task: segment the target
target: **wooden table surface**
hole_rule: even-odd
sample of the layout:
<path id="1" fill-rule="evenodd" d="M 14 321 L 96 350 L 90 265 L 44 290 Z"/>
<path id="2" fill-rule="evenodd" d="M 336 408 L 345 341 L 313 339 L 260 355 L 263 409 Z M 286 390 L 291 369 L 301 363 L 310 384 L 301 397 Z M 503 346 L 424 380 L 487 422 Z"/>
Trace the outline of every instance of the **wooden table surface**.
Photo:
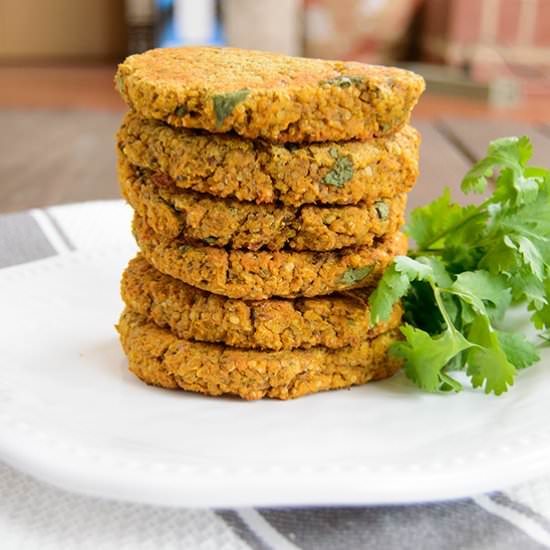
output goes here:
<path id="1" fill-rule="evenodd" d="M 0 212 L 7 212 L 62 203 L 118 197 L 115 169 L 114 135 L 122 117 L 122 112 L 88 111 L 75 111 L 5 110 L 0 113 Z M 534 164 L 550 166 L 550 127 L 543 124 L 533 125 L 522 122 L 473 118 L 442 118 L 429 121 L 424 120 L 412 121 L 423 135 L 420 166 L 421 174 L 417 185 L 410 196 L 409 207 L 418 206 L 438 196 L 445 185 L 451 187 L 454 196 L 458 197 L 460 180 L 472 162 L 484 155 L 488 142 L 494 138 L 512 135 L 529 135 L 535 146 Z"/>

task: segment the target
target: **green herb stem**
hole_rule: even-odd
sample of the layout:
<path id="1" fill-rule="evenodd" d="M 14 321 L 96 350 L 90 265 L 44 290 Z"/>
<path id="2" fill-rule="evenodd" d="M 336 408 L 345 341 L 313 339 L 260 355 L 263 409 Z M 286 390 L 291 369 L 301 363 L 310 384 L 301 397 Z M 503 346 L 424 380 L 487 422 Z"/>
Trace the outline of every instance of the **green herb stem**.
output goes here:
<path id="1" fill-rule="evenodd" d="M 443 231 L 435 237 L 430 240 L 425 246 L 423 250 L 428 253 L 432 253 L 436 250 L 442 250 L 440 249 L 431 249 L 430 247 L 434 244 L 450 234 L 462 228 L 472 221 L 480 218 L 486 214 L 485 208 L 489 204 L 489 200 L 483 203 L 479 208 L 484 210 L 479 210 L 467 218 Z"/>
<path id="2" fill-rule="evenodd" d="M 457 330 L 456 329 L 451 319 L 450 318 L 444 303 L 441 296 L 441 292 L 447 289 L 441 289 L 432 281 L 430 281 L 430 285 L 434 294 L 435 301 L 446 324 L 449 331 L 453 332 Z"/>

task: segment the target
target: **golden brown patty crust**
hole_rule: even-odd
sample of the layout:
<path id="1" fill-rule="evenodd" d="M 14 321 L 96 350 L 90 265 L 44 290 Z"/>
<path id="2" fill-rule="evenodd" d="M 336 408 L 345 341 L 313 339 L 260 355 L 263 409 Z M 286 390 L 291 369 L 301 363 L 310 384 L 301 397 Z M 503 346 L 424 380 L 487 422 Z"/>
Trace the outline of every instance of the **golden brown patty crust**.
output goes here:
<path id="1" fill-rule="evenodd" d="M 396 232 L 403 225 L 407 194 L 401 194 L 392 199 L 379 199 L 366 204 L 333 207 L 303 206 L 298 209 L 278 204 L 259 205 L 234 199 L 222 199 L 190 191 L 183 191 L 173 187 L 156 185 L 150 172 L 134 167 L 122 156 L 119 160 L 119 180 L 122 193 L 129 203 L 156 233 L 167 238 L 177 238 L 183 243 L 228 246 L 234 249 L 258 250 L 262 249 L 275 250 L 286 248 L 298 250 L 326 251 L 352 246 L 369 246 L 377 239 Z"/>
<path id="2" fill-rule="evenodd" d="M 299 58 L 265 52 L 227 48 L 186 47 L 156 49 L 129 57 L 119 66 L 115 79 L 117 89 L 127 104 L 144 118 L 163 120 L 173 126 L 203 129 L 213 133 L 232 131 L 249 139 L 263 138 L 275 142 L 305 142 L 365 139 L 390 134 L 404 125 L 425 87 L 422 77 L 406 70 L 358 63 Z"/>
<path id="3" fill-rule="evenodd" d="M 239 348 L 272 350 L 307 348 L 321 346 L 333 349 L 358 344 L 366 338 L 371 338 L 399 326 L 402 310 L 396 306 L 389 321 L 370 328 L 369 308 L 367 304 L 368 292 L 357 290 L 325 297 L 290 300 L 277 298 L 259 301 L 247 301 L 232 299 L 209 293 L 186 284 L 155 269 L 142 256 L 136 256 L 129 264 L 122 277 L 121 288 L 122 297 L 128 308 L 142 315 L 159 326 L 167 328 L 181 339 L 207 342 L 220 343 Z"/>
<path id="4" fill-rule="evenodd" d="M 313 297 L 356 288 L 374 286 L 396 255 L 405 254 L 407 250 L 407 238 L 401 233 L 393 234 L 375 247 L 361 247 L 327 252 L 257 251 L 228 250 L 211 246 L 192 246 L 183 244 L 173 239 L 165 239 L 156 234 L 139 215 L 135 215 L 133 225 L 133 232 L 139 246 L 147 260 L 160 271 L 198 288 L 233 298 L 260 300 L 274 296 L 289 297 Z"/>
<path id="5" fill-rule="evenodd" d="M 214 135 L 183 129 L 175 129 L 156 121 L 144 120 L 132 113 L 128 113 L 118 133 L 118 147 L 132 164 L 158 172 L 156 179 L 158 185 L 170 185 L 223 197 L 233 197 L 243 201 L 270 203 L 277 201 L 293 206 L 308 204 L 344 205 L 376 200 L 380 196 L 391 197 L 410 190 L 414 186 L 418 173 L 418 160 L 420 140 L 418 132 L 409 126 L 389 137 L 363 142 L 357 141 L 289 146 L 269 144 L 262 141 L 252 141 L 232 135 Z"/>
<path id="6" fill-rule="evenodd" d="M 394 330 L 364 341 L 357 346 L 331 350 L 319 347 L 306 350 L 281 351 L 275 352 L 238 350 L 221 345 L 192 342 L 180 338 L 148 321 L 142 316 L 127 309 L 122 314 L 118 326 L 122 346 L 128 358 L 130 370 L 146 383 L 168 388 L 178 388 L 214 396 L 232 394 L 248 400 L 253 400 L 265 397 L 287 399 L 325 390 L 343 388 L 389 377 L 399 369 L 400 363 L 388 354 L 388 348 L 398 337 L 398 331 Z"/>

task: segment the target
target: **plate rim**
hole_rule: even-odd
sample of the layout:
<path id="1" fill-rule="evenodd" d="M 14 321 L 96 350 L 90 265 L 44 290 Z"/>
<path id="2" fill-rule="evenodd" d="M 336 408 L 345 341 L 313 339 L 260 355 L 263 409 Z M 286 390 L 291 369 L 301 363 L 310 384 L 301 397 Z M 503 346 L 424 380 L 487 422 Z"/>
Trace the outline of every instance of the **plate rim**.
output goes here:
<path id="1" fill-rule="evenodd" d="M 161 463 L 115 459 L 104 453 L 89 452 L 37 430 L 26 422 L 15 420 L 6 413 L 0 413 L 0 458 L 12 467 L 34 478 L 63 490 L 96 498 L 172 507 L 215 508 L 229 507 L 351 505 L 389 505 L 437 502 L 465 498 L 514 486 L 550 472 L 548 436 L 546 446 L 531 447 L 530 452 L 508 457 L 507 472 L 511 473 L 503 484 L 500 469 L 487 470 L 486 462 L 491 460 L 490 453 L 474 467 L 456 476 L 448 474 L 453 465 L 443 466 L 424 472 L 417 468 L 398 471 L 388 467 L 370 472 L 361 471 L 358 478 L 358 468 L 346 469 L 339 467 L 301 469 L 293 472 L 281 467 L 273 467 L 262 470 L 249 468 L 231 471 L 222 467 L 204 468 L 179 467 L 177 473 Z M 292 482 L 292 492 L 287 492 L 280 476 L 285 476 L 287 485 Z M 323 487 L 319 486 L 319 474 L 323 475 Z M 151 484 L 151 472 L 155 474 L 155 484 Z M 252 491 L 243 489 L 247 484 L 254 487 Z M 66 461 L 69 452 L 73 460 Z"/>

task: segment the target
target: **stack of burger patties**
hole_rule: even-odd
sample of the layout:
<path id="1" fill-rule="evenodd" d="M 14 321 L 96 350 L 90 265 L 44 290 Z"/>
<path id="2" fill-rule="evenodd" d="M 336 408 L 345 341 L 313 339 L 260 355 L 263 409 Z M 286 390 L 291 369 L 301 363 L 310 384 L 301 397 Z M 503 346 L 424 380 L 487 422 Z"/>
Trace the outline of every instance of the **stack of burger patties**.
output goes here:
<path id="1" fill-rule="evenodd" d="M 388 377 L 400 367 L 387 349 L 398 337 L 402 311 L 397 306 L 388 321 L 371 327 L 367 297 L 395 256 L 407 252 L 407 241 L 401 230 L 408 191 L 413 187 L 418 173 L 419 134 L 406 123 L 425 85 L 420 76 L 400 69 L 345 62 L 315 60 L 227 48 L 182 48 L 154 50 L 127 58 L 116 74 L 116 87 L 130 108 L 118 133 L 119 179 L 123 195 L 135 211 L 133 232 L 141 252 L 129 264 L 122 278 L 122 296 L 126 306 L 117 328 L 132 372 L 146 383 L 214 395 L 233 394 L 249 400 L 267 397 L 287 399 L 318 391 L 346 387 Z"/>

